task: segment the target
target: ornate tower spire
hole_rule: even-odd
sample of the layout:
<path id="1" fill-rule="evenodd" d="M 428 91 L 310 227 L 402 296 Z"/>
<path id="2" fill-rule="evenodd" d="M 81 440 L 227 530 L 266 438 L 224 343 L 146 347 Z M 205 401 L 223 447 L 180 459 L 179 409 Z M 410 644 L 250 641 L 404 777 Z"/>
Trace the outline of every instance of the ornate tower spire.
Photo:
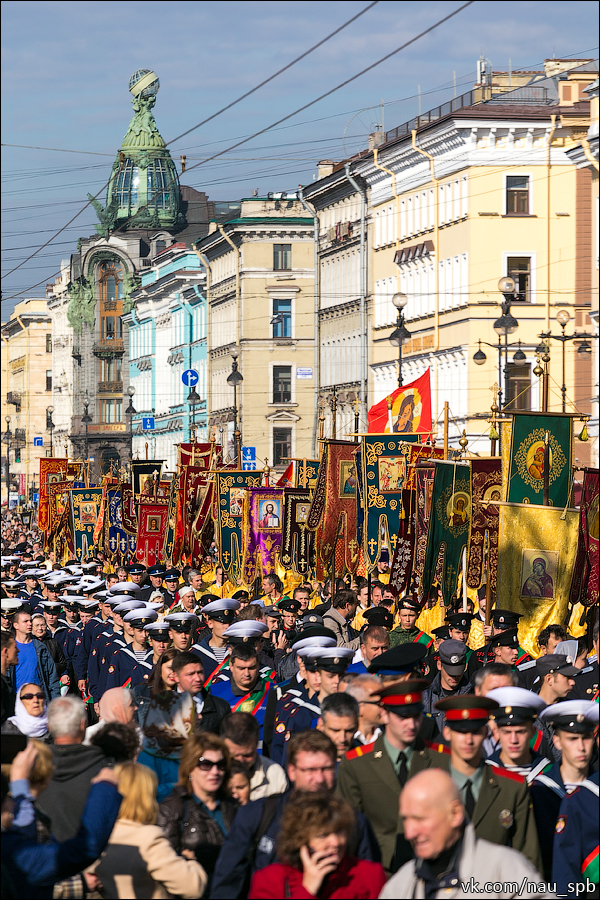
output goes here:
<path id="1" fill-rule="evenodd" d="M 162 229 L 177 231 L 185 227 L 186 221 L 182 211 L 182 200 L 176 168 L 158 128 L 152 112 L 160 85 L 158 77 L 152 70 L 139 69 L 130 77 L 129 84 L 134 112 L 113 167 L 107 191 L 107 200 L 105 208 L 89 195 L 101 223 L 95 227 L 99 234 L 107 238 L 112 229 L 119 227 L 123 230 L 143 228 Z"/>

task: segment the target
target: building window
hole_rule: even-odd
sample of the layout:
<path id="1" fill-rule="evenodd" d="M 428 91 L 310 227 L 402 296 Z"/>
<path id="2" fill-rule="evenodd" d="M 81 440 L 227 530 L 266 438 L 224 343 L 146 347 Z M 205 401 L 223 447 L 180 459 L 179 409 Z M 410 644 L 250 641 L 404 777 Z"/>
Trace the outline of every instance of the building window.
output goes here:
<path id="1" fill-rule="evenodd" d="M 292 430 L 288 428 L 273 428 L 273 456 L 274 466 L 286 465 L 291 456 L 292 450 Z"/>
<path id="2" fill-rule="evenodd" d="M 529 302 L 531 299 L 531 257 L 509 257 L 507 260 L 507 274 L 514 279 L 516 286 L 517 300 L 523 302 Z"/>
<path id="3" fill-rule="evenodd" d="M 287 403 L 291 402 L 291 366 L 273 366 L 273 403 Z"/>
<path id="4" fill-rule="evenodd" d="M 120 316 L 101 316 L 101 332 L 102 340 L 106 340 L 109 341 L 122 338 L 122 324 Z"/>
<path id="5" fill-rule="evenodd" d="M 51 392 L 52 390 L 52 370 L 46 370 L 46 391 Z"/>
<path id="6" fill-rule="evenodd" d="M 139 167 L 135 165 L 131 159 L 126 159 L 116 176 L 116 181 L 115 194 L 119 207 L 134 207 L 138 205 L 139 180 Z"/>
<path id="7" fill-rule="evenodd" d="M 507 176 L 506 183 L 506 211 L 507 215 L 529 215 L 529 176 Z"/>
<path id="8" fill-rule="evenodd" d="M 273 318 L 278 320 L 273 322 L 273 338 L 291 338 L 291 308 L 292 302 L 289 298 L 284 300 L 278 299 L 273 299 Z"/>
<path id="9" fill-rule="evenodd" d="M 114 358 L 102 360 L 102 374 L 101 381 L 110 382 L 118 382 L 122 380 L 122 358 Z"/>
<path id="10" fill-rule="evenodd" d="M 100 421 L 107 424 L 116 423 L 120 423 L 122 420 L 122 398 L 117 399 L 100 400 Z"/>
<path id="11" fill-rule="evenodd" d="M 52 353 L 52 335 L 50 334 L 46 334 L 46 353 Z"/>
<path id="12" fill-rule="evenodd" d="M 273 244 L 273 270 L 290 270 L 292 267 L 292 244 Z"/>
<path id="13" fill-rule="evenodd" d="M 531 410 L 531 367 L 529 363 L 523 366 L 518 366 L 514 364 L 508 364 L 507 371 L 507 405 L 509 410 Z"/>

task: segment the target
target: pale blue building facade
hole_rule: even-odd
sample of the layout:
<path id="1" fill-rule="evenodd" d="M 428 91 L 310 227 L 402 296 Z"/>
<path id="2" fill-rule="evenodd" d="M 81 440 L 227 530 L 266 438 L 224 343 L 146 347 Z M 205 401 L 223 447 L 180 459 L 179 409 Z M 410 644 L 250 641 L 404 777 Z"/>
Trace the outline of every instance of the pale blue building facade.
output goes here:
<path id="1" fill-rule="evenodd" d="M 197 440 L 207 440 L 207 312 L 205 292 L 206 272 L 196 253 L 181 243 L 174 243 L 152 259 L 152 265 L 141 274 L 141 287 L 132 294 L 133 308 L 123 319 L 129 330 L 129 383 L 134 392 L 131 399 L 135 411 L 131 416 L 133 458 L 165 459 L 166 471 L 174 471 L 177 463 L 177 443 L 190 441 L 192 424 L 196 425 Z M 182 374 L 189 369 L 193 369 L 199 374 L 196 389 L 198 400 L 195 404 L 187 401 L 191 389 L 182 382 Z M 154 429 L 144 427 L 150 425 L 153 418 Z"/>

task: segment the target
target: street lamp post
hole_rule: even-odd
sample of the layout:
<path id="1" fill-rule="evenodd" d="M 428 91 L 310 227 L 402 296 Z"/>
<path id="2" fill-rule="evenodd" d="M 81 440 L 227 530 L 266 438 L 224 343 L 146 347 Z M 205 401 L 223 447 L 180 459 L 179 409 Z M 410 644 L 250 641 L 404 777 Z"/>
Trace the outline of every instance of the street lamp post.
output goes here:
<path id="1" fill-rule="evenodd" d="M 567 392 L 566 381 L 566 342 L 572 340 L 581 340 L 582 342 L 577 349 L 578 354 L 584 358 L 588 357 L 591 353 L 591 346 L 587 340 L 598 337 L 586 332 L 574 333 L 570 335 L 565 335 L 565 330 L 568 323 L 571 319 L 570 313 L 565 309 L 561 309 L 556 316 L 556 320 L 561 327 L 561 335 L 553 335 L 549 332 L 544 332 L 540 334 L 542 342 L 538 350 L 545 349 L 546 354 L 549 354 L 549 340 L 551 339 L 560 341 L 562 345 L 562 382 L 561 386 L 562 408 L 562 412 L 566 412 L 566 396 Z"/>
<path id="2" fill-rule="evenodd" d="M 493 327 L 499 338 L 499 345 L 503 336 L 504 338 L 504 352 L 505 356 L 504 375 L 504 407 L 508 402 L 508 335 L 513 334 L 518 328 L 518 322 L 514 316 L 510 312 L 512 302 L 515 297 L 516 285 L 514 279 L 509 276 L 503 276 L 498 283 L 498 290 L 504 295 L 504 300 L 501 305 L 502 315 L 494 322 Z M 515 359 L 516 364 L 524 364 L 524 360 L 520 360 Z"/>
<path id="3" fill-rule="evenodd" d="M 227 379 L 227 383 L 234 388 L 234 437 L 236 454 L 238 467 L 241 467 L 241 433 L 238 428 L 237 411 L 237 388 L 243 381 L 243 377 L 239 371 L 237 359 L 239 355 L 239 351 L 237 347 L 231 351 L 232 360 L 232 370 Z"/>
<path id="4" fill-rule="evenodd" d="M 8 414 L 5 418 L 6 424 L 6 431 L 2 436 L 2 442 L 7 444 L 6 453 L 6 471 L 7 503 L 7 512 L 10 508 L 10 446 L 12 435 L 10 428 L 11 418 Z"/>
<path id="5" fill-rule="evenodd" d="M 92 418 L 89 414 L 90 397 L 88 391 L 86 390 L 83 397 L 84 414 L 81 421 L 85 426 L 85 461 L 88 462 L 88 425 L 92 422 Z"/>
<path id="6" fill-rule="evenodd" d="M 133 405 L 133 397 L 135 393 L 135 387 L 130 385 L 127 391 L 129 399 L 128 405 L 124 413 L 129 417 L 129 452 L 130 464 L 133 457 L 133 441 L 132 416 L 137 412 Z"/>
<path id="7" fill-rule="evenodd" d="M 52 417 L 54 410 L 54 406 L 50 406 L 46 408 L 47 419 L 46 426 L 50 433 L 50 457 L 53 457 L 53 435 L 54 425 Z"/>
<path id="8" fill-rule="evenodd" d="M 195 386 L 192 386 L 187 398 L 188 403 L 190 403 L 192 412 L 192 424 L 190 430 L 190 435 L 192 443 L 196 443 L 196 433 L 195 414 L 196 404 L 200 402 L 200 398 L 196 390 Z"/>
<path id="9" fill-rule="evenodd" d="M 405 325 L 405 320 L 403 310 L 408 301 L 408 297 L 403 293 L 395 293 L 392 298 L 392 302 L 397 310 L 397 320 L 396 327 L 389 339 L 391 344 L 398 347 L 398 387 L 402 387 L 403 382 L 402 373 L 402 345 L 406 343 L 411 339 L 411 335 Z"/>

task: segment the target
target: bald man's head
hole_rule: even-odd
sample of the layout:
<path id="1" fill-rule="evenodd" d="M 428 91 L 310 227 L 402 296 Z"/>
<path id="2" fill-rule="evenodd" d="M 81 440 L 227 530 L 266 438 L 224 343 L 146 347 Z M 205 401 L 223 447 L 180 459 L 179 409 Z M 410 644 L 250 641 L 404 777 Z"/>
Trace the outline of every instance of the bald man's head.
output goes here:
<path id="1" fill-rule="evenodd" d="M 426 769 L 408 780 L 400 796 L 400 814 L 402 818 L 405 838 L 410 842 L 417 857 L 424 859 L 435 859 L 446 849 L 452 846 L 459 839 L 464 819 L 464 810 L 457 787 L 447 773 L 438 769 Z"/>

